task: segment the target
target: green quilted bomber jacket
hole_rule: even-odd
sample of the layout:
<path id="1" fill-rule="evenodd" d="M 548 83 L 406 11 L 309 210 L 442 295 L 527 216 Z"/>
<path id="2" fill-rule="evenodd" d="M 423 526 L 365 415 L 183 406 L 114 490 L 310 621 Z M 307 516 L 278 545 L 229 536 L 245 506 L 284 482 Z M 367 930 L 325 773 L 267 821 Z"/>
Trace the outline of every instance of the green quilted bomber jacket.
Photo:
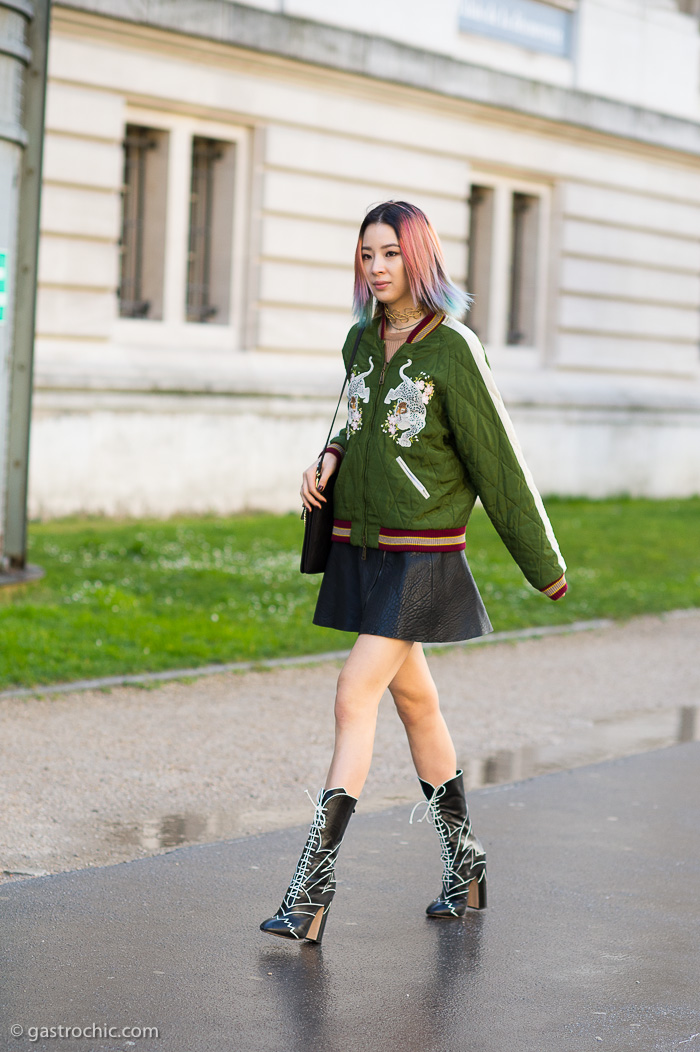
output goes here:
<path id="1" fill-rule="evenodd" d="M 465 528 L 478 496 L 503 541 L 531 585 L 556 600 L 566 593 L 565 562 L 477 335 L 462 324 L 440 313 L 422 320 L 386 366 L 384 360 L 383 319 L 375 319 L 362 334 L 348 386 L 348 417 L 346 426 L 332 440 L 327 451 L 340 459 L 334 494 L 334 541 L 365 547 L 404 551 L 452 551 L 465 549 Z M 344 342 L 343 357 L 347 368 L 358 328 L 354 325 Z"/>

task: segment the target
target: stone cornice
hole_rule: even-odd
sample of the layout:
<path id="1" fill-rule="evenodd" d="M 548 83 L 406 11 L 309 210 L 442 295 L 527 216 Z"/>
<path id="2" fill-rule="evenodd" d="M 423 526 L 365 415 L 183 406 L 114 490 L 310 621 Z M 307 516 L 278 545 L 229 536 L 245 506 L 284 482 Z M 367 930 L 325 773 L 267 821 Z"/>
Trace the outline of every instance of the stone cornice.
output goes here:
<path id="1" fill-rule="evenodd" d="M 245 49 L 274 55 L 290 60 L 388 82 L 487 107 L 519 113 L 527 117 L 574 127 L 700 157 L 700 123 L 598 96 L 497 71 L 382 38 L 279 13 L 269 12 L 226 0 L 146 0 L 55 0 L 54 7 L 75 10 Z"/>

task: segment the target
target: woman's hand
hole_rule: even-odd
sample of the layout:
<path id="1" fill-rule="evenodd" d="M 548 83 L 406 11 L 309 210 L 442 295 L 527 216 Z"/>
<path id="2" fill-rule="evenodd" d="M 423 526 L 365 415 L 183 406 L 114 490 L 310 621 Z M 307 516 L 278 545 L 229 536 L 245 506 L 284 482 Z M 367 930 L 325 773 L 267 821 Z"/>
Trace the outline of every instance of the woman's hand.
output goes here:
<path id="1" fill-rule="evenodd" d="M 327 501 L 320 491 L 324 488 L 332 474 L 338 469 L 339 459 L 331 453 L 326 453 L 323 459 L 322 472 L 317 490 L 316 483 L 316 473 L 318 465 L 318 458 L 304 472 L 302 485 L 300 493 L 304 507 L 311 512 L 312 507 L 320 507 Z"/>

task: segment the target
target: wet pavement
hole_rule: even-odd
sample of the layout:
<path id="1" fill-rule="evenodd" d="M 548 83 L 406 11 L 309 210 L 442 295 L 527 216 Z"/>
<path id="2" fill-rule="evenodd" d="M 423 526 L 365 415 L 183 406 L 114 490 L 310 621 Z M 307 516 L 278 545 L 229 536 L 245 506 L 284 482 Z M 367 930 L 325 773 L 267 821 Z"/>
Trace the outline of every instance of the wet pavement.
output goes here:
<path id="1" fill-rule="evenodd" d="M 244 839 L 178 848 L 154 857 L 5 884 L 0 888 L 2 964 L 2 1047 L 114 1052 L 133 1048 L 191 1052 L 584 1052 L 595 1049 L 691 1052 L 700 1042 L 700 742 L 689 743 L 469 793 L 475 828 L 486 847 L 489 866 L 489 909 L 456 921 L 428 920 L 423 909 L 439 888 L 440 867 L 436 832 L 426 823 L 409 825 L 409 806 L 353 817 L 338 864 L 339 887 L 321 947 L 292 945 L 259 933 L 258 923 L 276 909 L 302 845 L 305 827 Z M 158 1027 L 159 1038 L 36 1038 L 30 1027 L 91 1027 Z M 22 1036 L 11 1037 L 11 1025 L 24 1027 Z"/>

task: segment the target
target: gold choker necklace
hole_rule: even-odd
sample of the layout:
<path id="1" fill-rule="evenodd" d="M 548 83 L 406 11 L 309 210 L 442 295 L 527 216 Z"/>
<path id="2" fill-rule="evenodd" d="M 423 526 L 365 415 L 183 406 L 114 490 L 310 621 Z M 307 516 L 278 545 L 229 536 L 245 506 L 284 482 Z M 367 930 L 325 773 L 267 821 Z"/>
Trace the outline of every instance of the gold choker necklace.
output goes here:
<path id="1" fill-rule="evenodd" d="M 392 326 L 396 327 L 402 323 L 408 323 L 413 320 L 416 321 L 424 315 L 425 310 L 422 306 L 393 311 L 385 304 L 384 309 L 385 317 Z"/>

